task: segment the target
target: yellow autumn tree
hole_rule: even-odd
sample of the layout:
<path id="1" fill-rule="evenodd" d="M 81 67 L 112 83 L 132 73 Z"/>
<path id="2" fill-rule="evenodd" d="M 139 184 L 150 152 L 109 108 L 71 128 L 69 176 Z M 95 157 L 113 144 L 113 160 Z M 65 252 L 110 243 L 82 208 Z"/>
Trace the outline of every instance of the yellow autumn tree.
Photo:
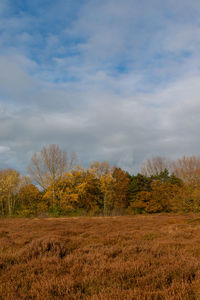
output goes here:
<path id="1" fill-rule="evenodd" d="M 73 152 L 70 156 L 71 157 L 67 157 L 67 151 L 60 149 L 59 145 L 53 144 L 48 145 L 50 146 L 45 147 L 38 153 L 34 153 L 31 159 L 31 161 L 28 167 L 28 170 L 34 182 L 36 182 L 44 191 L 49 189 L 51 186 L 51 206 L 54 207 L 56 199 L 55 192 L 55 186 L 56 182 L 60 180 L 64 175 L 68 171 L 72 169 L 76 156 Z"/>
<path id="2" fill-rule="evenodd" d="M 43 200 L 45 201 L 48 208 L 51 211 L 63 213 L 69 212 L 69 211 L 73 210 L 75 204 L 78 200 L 77 186 L 77 182 L 76 181 L 80 175 L 80 171 L 75 172 L 74 170 L 73 173 L 68 172 L 64 174 L 62 178 L 57 179 L 52 185 L 49 185 L 45 192 L 43 196 Z M 53 196 L 54 200 L 53 206 L 51 200 Z"/>
<path id="3" fill-rule="evenodd" d="M 8 214 L 10 216 L 14 214 L 16 209 L 17 201 L 17 194 L 19 190 L 20 186 L 20 173 L 12 169 L 7 169 L 5 170 L 1 170 L 0 173 L 0 198 L 1 214 L 4 215 Z"/>
<path id="4" fill-rule="evenodd" d="M 99 213 L 102 208 L 103 200 L 103 195 L 102 193 L 99 179 L 93 174 L 95 173 L 90 172 L 87 170 L 83 170 L 83 182 L 82 184 L 78 186 L 78 190 L 79 198 L 78 206 L 85 211 L 93 215 Z"/>
<path id="5" fill-rule="evenodd" d="M 177 194 L 174 202 L 175 206 L 175 211 L 190 212 L 200 212 L 200 183 L 194 182 L 196 183 L 186 182 L 185 182 L 179 190 L 179 193 Z"/>
<path id="6" fill-rule="evenodd" d="M 18 194 L 19 204 L 20 205 L 19 214 L 23 216 L 27 216 L 36 215 L 38 212 L 40 206 L 41 200 L 41 194 L 38 188 L 34 185 L 30 183 L 29 184 L 23 185 L 20 189 Z"/>
<path id="7" fill-rule="evenodd" d="M 128 188 L 130 181 L 128 174 L 120 168 L 115 167 L 112 174 L 113 178 L 113 183 L 114 201 L 114 207 L 115 213 L 123 213 L 127 207 L 128 205 L 127 192 L 128 194 Z"/>
<path id="8" fill-rule="evenodd" d="M 100 185 L 100 190 L 102 194 L 102 198 L 103 204 L 102 202 L 102 207 L 104 215 L 106 215 L 110 214 L 113 209 L 114 203 L 114 197 L 113 184 L 114 180 L 112 175 L 112 171 L 109 164 L 104 161 L 100 163 L 98 162 L 93 162 L 90 167 L 89 172 L 93 174 L 99 181 Z"/>

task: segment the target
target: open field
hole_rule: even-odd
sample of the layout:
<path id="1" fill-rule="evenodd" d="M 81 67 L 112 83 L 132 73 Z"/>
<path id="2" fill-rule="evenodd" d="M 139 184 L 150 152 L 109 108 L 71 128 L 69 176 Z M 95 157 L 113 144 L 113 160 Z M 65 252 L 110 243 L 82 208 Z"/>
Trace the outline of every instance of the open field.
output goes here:
<path id="1" fill-rule="evenodd" d="M 24 219 L 0 219 L 0 299 L 177 299 L 200 299 L 200 216 L 193 214 L 184 216 L 168 215 L 134 216 L 97 218 Z"/>

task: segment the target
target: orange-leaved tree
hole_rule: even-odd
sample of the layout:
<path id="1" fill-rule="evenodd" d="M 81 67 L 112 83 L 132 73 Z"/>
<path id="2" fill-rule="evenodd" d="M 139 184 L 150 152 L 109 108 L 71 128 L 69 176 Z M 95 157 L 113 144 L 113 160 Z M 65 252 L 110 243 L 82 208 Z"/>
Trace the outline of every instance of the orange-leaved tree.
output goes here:
<path id="1" fill-rule="evenodd" d="M 128 192 L 128 186 L 129 188 L 130 179 L 127 172 L 123 171 L 121 168 L 114 167 L 112 175 L 114 180 L 113 181 L 114 202 L 114 209 L 115 213 L 120 213 L 124 212 L 128 205 L 128 196 L 127 198 Z"/>
<path id="2" fill-rule="evenodd" d="M 41 202 L 42 204 L 41 197 L 41 193 L 37 187 L 31 183 L 30 183 L 21 187 L 18 194 L 19 204 L 19 214 L 25 216 L 37 215 L 39 208 L 41 208 Z"/>
<path id="3" fill-rule="evenodd" d="M 130 206 L 133 210 L 133 211 L 138 212 L 154 213 L 165 212 L 176 211 L 177 209 L 177 198 L 182 188 L 181 186 L 167 182 L 163 182 L 160 180 L 154 180 L 151 184 L 151 190 L 149 191 L 140 191 L 136 196 L 135 201 L 132 202 Z"/>

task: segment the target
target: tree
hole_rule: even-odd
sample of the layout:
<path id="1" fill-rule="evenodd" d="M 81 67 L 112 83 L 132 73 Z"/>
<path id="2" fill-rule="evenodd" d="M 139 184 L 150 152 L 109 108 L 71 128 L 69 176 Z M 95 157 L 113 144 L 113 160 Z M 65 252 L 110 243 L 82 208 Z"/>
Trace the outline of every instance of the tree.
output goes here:
<path id="1" fill-rule="evenodd" d="M 49 185 L 44 194 L 43 199 L 44 200 L 46 201 L 48 209 L 52 212 L 57 213 L 64 213 L 72 211 L 75 206 L 75 203 L 79 202 L 78 201 L 78 195 L 77 186 L 82 183 L 82 175 L 81 170 L 74 170 L 71 172 L 66 172 L 63 176 L 59 178 L 51 185 Z M 54 197 L 54 202 L 53 204 L 48 201 Z"/>
<path id="2" fill-rule="evenodd" d="M 183 181 L 188 182 L 200 182 L 200 157 L 194 156 L 195 155 L 187 157 L 185 156 L 177 160 L 172 163 L 172 169 L 175 175 L 183 180 Z"/>
<path id="3" fill-rule="evenodd" d="M 130 204 L 130 208 L 129 211 L 133 210 L 134 212 L 139 213 L 137 212 L 155 213 L 164 212 L 177 211 L 177 197 L 179 196 L 181 188 L 179 185 L 174 184 L 167 182 L 163 182 L 160 180 L 154 180 L 151 184 L 151 190 L 149 191 L 142 191 L 138 192 L 136 196 L 134 201 Z"/>
<path id="4" fill-rule="evenodd" d="M 5 170 L 1 170 L 0 173 L 0 196 L 1 214 L 4 215 L 8 214 L 10 216 L 14 214 L 16 208 L 17 200 L 17 194 L 20 187 L 21 180 L 20 175 L 16 170 L 11 169 L 7 169 Z"/>
<path id="5" fill-rule="evenodd" d="M 100 163 L 97 161 L 95 161 L 91 163 L 90 168 L 89 167 L 90 172 L 94 173 L 97 178 L 99 178 L 103 176 L 105 176 L 111 172 L 111 169 L 109 163 L 108 163 L 105 161 L 104 161 Z"/>
<path id="6" fill-rule="evenodd" d="M 146 212 L 154 213 L 155 212 L 169 212 L 174 210 L 174 206 L 176 197 L 178 194 L 181 186 L 167 182 L 163 182 L 159 180 L 156 180 L 152 182 L 151 187 L 151 199 L 148 204 L 146 208 Z"/>
<path id="7" fill-rule="evenodd" d="M 161 157 L 155 157 L 151 159 L 148 159 L 142 163 L 141 171 L 141 175 L 142 174 L 146 176 L 151 176 L 161 174 L 159 173 L 165 170 L 165 169 L 169 170 L 171 165 L 170 161 L 165 158 Z"/>
<path id="8" fill-rule="evenodd" d="M 141 192 L 142 191 L 150 191 L 151 189 L 152 178 L 141 174 L 137 174 L 136 176 L 131 176 L 130 178 L 130 182 L 128 188 L 128 198 L 129 202 L 133 202 L 135 200 L 137 193 Z"/>
<path id="9" fill-rule="evenodd" d="M 90 165 L 89 172 L 91 173 L 98 179 L 100 183 L 100 187 L 101 193 L 103 196 L 103 209 L 104 215 L 110 214 L 111 210 L 112 210 L 114 201 L 113 188 L 113 178 L 110 166 L 107 162 L 104 161 L 100 163 L 98 162 L 94 162 Z"/>
<path id="10" fill-rule="evenodd" d="M 127 196 L 130 179 L 127 173 L 120 168 L 115 167 L 112 175 L 114 180 L 113 182 L 114 200 L 114 208 L 115 212 L 122 212 L 128 205 L 128 201 Z"/>
<path id="11" fill-rule="evenodd" d="M 96 178 L 94 174 L 81 168 L 77 168 L 69 172 L 68 172 L 60 179 L 56 180 L 54 185 L 55 189 L 55 200 L 54 213 L 60 213 L 64 214 L 73 211 L 77 209 L 82 209 L 87 212 L 97 213 L 102 207 L 102 193 L 100 187 L 100 182 L 98 178 Z M 43 198 L 47 200 L 51 198 L 52 194 L 52 186 L 49 186 L 46 191 Z"/>
<path id="12" fill-rule="evenodd" d="M 101 188 L 101 181 L 96 177 L 94 173 L 90 172 L 88 170 L 83 172 L 83 184 L 78 186 L 79 200 L 78 204 L 80 208 L 82 208 L 88 212 L 91 210 L 92 214 L 97 213 L 101 211 L 103 207 L 103 194 Z"/>
<path id="13" fill-rule="evenodd" d="M 40 204 L 41 200 L 41 194 L 38 188 L 34 185 L 30 183 L 21 187 L 18 194 L 19 204 L 19 214 L 26 216 L 34 215 L 37 213 L 38 209 L 38 205 Z"/>
<path id="14" fill-rule="evenodd" d="M 182 186 L 183 182 L 181 179 L 176 176 L 175 175 L 173 172 L 171 176 L 169 173 L 169 172 L 165 167 L 164 171 L 161 171 L 160 174 L 151 176 L 151 179 L 154 180 L 159 180 L 164 183 L 168 183 L 175 184 L 179 186 Z"/>
<path id="15" fill-rule="evenodd" d="M 73 167 L 73 165 L 75 158 L 75 154 L 71 154 L 71 157 L 69 161 L 67 159 L 67 154 L 65 150 L 60 149 L 58 145 L 52 144 L 47 147 L 43 147 L 40 153 L 34 153 L 32 157 L 31 162 L 29 165 L 28 170 L 32 177 L 35 182 L 44 190 L 48 188 L 51 185 L 53 193 L 52 194 L 52 206 L 54 206 L 55 194 L 55 190 L 54 185 L 57 180 L 63 177 L 66 172 Z"/>

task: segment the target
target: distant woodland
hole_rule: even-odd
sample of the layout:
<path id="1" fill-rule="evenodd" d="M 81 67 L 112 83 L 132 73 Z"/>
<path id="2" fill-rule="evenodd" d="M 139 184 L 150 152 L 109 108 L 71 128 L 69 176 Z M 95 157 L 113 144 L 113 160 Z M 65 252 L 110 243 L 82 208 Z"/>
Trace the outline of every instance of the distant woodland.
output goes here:
<path id="1" fill-rule="evenodd" d="M 200 212 L 200 157 L 195 156 L 185 157 L 173 161 L 160 157 L 146 160 L 142 165 L 140 173 L 136 175 L 132 175 L 118 167 L 112 167 L 106 162 L 93 162 L 87 170 L 76 164 L 76 155 L 73 153 L 69 155 L 57 145 L 51 144 L 32 156 L 28 169 L 28 176 L 21 175 L 20 173 L 13 169 L 0 170 L 0 213 L 1 217 L 10 216 L 29 217 L 40 216 L 56 216 L 101 215 L 148 214 L 166 212 Z"/>

